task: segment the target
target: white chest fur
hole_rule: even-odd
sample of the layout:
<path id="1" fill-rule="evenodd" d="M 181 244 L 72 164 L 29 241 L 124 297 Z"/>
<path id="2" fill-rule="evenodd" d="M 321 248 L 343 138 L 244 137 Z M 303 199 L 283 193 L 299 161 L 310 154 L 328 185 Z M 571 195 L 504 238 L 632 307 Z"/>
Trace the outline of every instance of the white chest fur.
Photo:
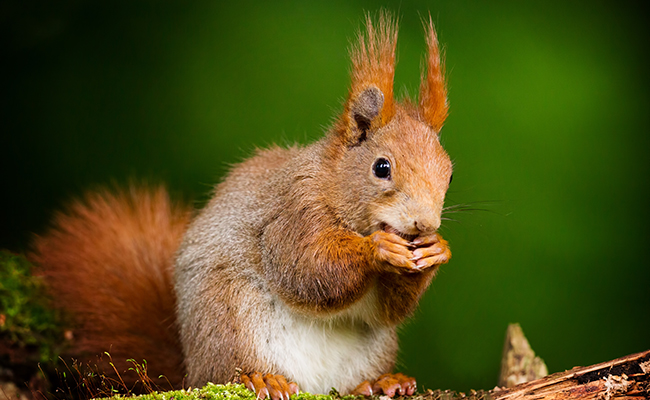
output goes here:
<path id="1" fill-rule="evenodd" d="M 298 384 L 302 391 L 313 393 L 328 393 L 333 386 L 342 393 L 347 393 L 364 380 L 375 378 L 385 372 L 386 366 L 392 362 L 383 349 L 393 348 L 394 336 L 394 328 L 367 322 L 373 321 L 376 310 L 376 293 L 372 289 L 364 298 L 342 313 L 325 319 L 318 319 L 296 313 L 278 300 L 272 318 L 268 323 L 268 336 L 257 343 L 257 348 L 263 358 L 278 371 Z"/>

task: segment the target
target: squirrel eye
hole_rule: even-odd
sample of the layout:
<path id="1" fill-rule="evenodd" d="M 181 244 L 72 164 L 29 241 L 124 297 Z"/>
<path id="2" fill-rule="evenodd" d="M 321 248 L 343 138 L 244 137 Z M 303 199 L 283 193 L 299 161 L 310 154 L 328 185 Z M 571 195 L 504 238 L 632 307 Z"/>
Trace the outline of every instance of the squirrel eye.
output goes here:
<path id="1" fill-rule="evenodd" d="M 391 166 L 390 161 L 385 158 L 381 157 L 376 160 L 373 165 L 373 172 L 376 177 L 383 179 L 390 179 L 391 175 Z"/>

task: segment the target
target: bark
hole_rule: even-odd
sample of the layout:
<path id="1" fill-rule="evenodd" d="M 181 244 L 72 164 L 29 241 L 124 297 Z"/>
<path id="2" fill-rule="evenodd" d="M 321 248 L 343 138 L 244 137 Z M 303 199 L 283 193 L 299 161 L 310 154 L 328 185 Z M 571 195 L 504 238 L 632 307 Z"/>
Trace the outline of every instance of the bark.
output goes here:
<path id="1" fill-rule="evenodd" d="M 614 399 L 635 400 L 650 399 L 650 350 L 594 365 L 586 367 L 576 367 L 570 370 L 542 377 L 546 369 L 542 360 L 534 354 L 518 325 L 511 325 L 508 329 L 502 361 L 501 384 L 512 385 L 512 387 L 497 387 L 489 391 L 473 391 L 467 394 L 448 391 L 428 391 L 425 395 L 413 396 L 413 400 L 453 400 L 457 399 L 474 400 L 535 400 L 539 399 L 556 400 L 578 399 L 583 400 L 607 400 Z M 518 383 L 530 376 L 539 378 L 528 382 Z"/>
<path id="2" fill-rule="evenodd" d="M 576 367 L 568 371 L 554 374 L 540 379 L 518 385 L 511 388 L 498 390 L 496 389 L 489 392 L 494 400 L 543 399 L 555 400 L 566 399 L 596 399 L 600 400 L 619 399 L 650 399 L 650 350 L 643 352 L 587 367 Z"/>

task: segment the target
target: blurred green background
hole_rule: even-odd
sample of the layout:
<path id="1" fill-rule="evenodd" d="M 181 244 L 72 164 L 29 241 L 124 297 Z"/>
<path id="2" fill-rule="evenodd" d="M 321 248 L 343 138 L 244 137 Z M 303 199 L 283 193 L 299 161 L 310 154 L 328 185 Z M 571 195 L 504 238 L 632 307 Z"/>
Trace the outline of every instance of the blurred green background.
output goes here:
<path id="1" fill-rule="evenodd" d="M 490 389 L 496 384 L 504 332 L 509 322 L 520 322 L 534 349 L 546 361 L 551 372 L 599 362 L 650 348 L 649 110 L 647 13 L 643 3 L 548 1 L 522 2 L 420 1 L 242 2 L 235 5 L 211 1 L 177 2 L 145 1 L 87 2 L 5 2 L 0 8 L 2 51 L 0 169 L 3 179 L 0 209 L 0 246 L 18 251 L 26 249 L 32 233 L 43 231 L 52 212 L 87 188 L 132 177 L 166 182 L 175 196 L 202 204 L 228 165 L 246 158 L 255 147 L 316 140 L 330 123 L 347 93 L 349 63 L 347 49 L 367 9 L 391 8 L 401 16 L 395 92 L 417 94 L 424 44 L 421 20 L 430 10 L 446 50 L 451 110 L 442 139 L 456 166 L 447 204 L 469 204 L 480 210 L 450 215 L 458 221 L 445 223 L 443 234 L 450 241 L 454 255 L 425 296 L 414 319 L 402 328 L 399 369 L 415 376 L 427 388 Z"/>

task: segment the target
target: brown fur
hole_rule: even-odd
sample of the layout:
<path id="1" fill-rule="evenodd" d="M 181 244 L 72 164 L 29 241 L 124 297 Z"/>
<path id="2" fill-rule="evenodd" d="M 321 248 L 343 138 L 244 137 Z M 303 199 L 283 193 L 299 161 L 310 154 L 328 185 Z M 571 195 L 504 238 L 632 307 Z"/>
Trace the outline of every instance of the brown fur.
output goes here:
<path id="1" fill-rule="evenodd" d="M 53 226 L 47 234 L 36 238 L 32 259 L 39 267 L 58 306 L 71 314 L 77 324 L 74 334 L 72 356 L 95 366 L 97 356 L 107 351 L 128 386 L 132 386 L 138 376 L 127 371 L 133 365 L 125 360 L 134 359 L 141 364 L 146 359 L 149 369 L 149 376 L 164 387 L 168 387 L 167 380 L 176 386 L 182 381 L 183 373 L 175 315 L 175 298 L 171 277 L 173 256 L 191 215 L 187 208 L 173 205 L 163 187 L 149 189 L 132 187 L 127 191 L 112 192 L 108 190 L 88 193 L 83 200 L 72 203 L 68 210 L 57 214 Z M 112 367 L 107 364 L 108 358 L 105 354 L 99 367 L 110 376 L 114 376 Z M 163 373 L 167 378 L 157 379 Z"/>
<path id="2" fill-rule="evenodd" d="M 359 45 L 352 50 L 353 68 L 350 95 L 334 128 L 320 141 L 308 146 L 262 151 L 233 169 L 225 181 L 216 188 L 214 197 L 191 226 L 178 253 L 175 285 L 179 294 L 179 319 L 190 384 L 199 385 L 210 379 L 224 381 L 237 365 L 246 372 L 259 371 L 285 375 L 303 385 L 310 381 L 309 371 L 292 372 L 282 355 L 290 350 L 275 347 L 276 335 L 299 335 L 300 327 L 293 333 L 287 329 L 308 316 L 312 330 L 326 330 L 339 326 L 354 335 L 361 334 L 356 330 L 376 332 L 377 338 L 368 349 L 367 361 L 353 373 L 358 378 L 371 379 L 392 369 L 397 346 L 393 327 L 412 313 L 419 299 L 435 274 L 436 266 L 414 274 L 390 264 L 379 252 L 384 232 L 380 231 L 387 218 L 404 235 L 425 236 L 433 234 L 440 225 L 440 214 L 451 174 L 451 163 L 437 136 L 443 118 L 437 114 L 433 120 L 420 120 L 441 107 L 427 103 L 438 101 L 445 92 L 438 52 L 437 43 L 429 38 L 429 71 L 420 108 L 394 102 L 392 87 L 397 26 L 389 14 L 381 14 L 378 30 L 369 18 L 366 23 L 367 33 L 359 35 Z M 394 167 L 391 181 L 382 181 L 372 175 L 372 163 L 379 157 L 389 157 Z M 332 383 L 344 391 L 350 389 L 350 382 L 337 377 Z M 324 390 L 315 384 L 306 390 Z M 228 291 L 237 287 L 236 296 Z"/>
<path id="3" fill-rule="evenodd" d="M 198 386 L 208 381 L 225 382 L 239 369 L 284 375 L 309 391 L 326 391 L 333 386 L 346 393 L 359 383 L 391 371 L 397 352 L 396 326 L 412 313 L 439 266 L 450 258 L 449 248 L 436 233 L 453 166 L 439 141 L 439 131 L 446 116 L 446 92 L 435 32 L 431 23 L 427 30 L 428 60 L 419 106 L 394 101 L 393 84 L 397 23 L 388 13 L 381 13 L 377 26 L 367 17 L 365 34 L 359 34 L 357 47 L 353 47 L 350 95 L 336 124 L 323 139 L 305 147 L 265 149 L 239 165 L 216 188 L 213 198 L 183 233 L 189 212 L 172 207 L 161 190 L 90 194 L 84 203 L 76 203 L 67 214 L 59 214 L 54 230 L 37 241 L 36 261 L 42 265 L 62 306 L 80 318 L 79 352 L 99 352 L 112 344 L 113 359 L 146 358 L 152 370 L 157 364 L 175 383 L 182 371 L 174 320 L 174 297 L 170 287 L 170 260 L 183 234 L 175 259 L 174 279 L 179 335 L 190 386 Z M 381 157 L 391 161 L 391 179 L 381 179 L 373 174 L 373 164 Z M 416 264 L 415 250 L 433 252 L 422 270 Z M 435 246 L 414 246 L 413 239 L 436 240 Z M 445 251 L 441 255 L 430 250 L 437 246 Z"/>

